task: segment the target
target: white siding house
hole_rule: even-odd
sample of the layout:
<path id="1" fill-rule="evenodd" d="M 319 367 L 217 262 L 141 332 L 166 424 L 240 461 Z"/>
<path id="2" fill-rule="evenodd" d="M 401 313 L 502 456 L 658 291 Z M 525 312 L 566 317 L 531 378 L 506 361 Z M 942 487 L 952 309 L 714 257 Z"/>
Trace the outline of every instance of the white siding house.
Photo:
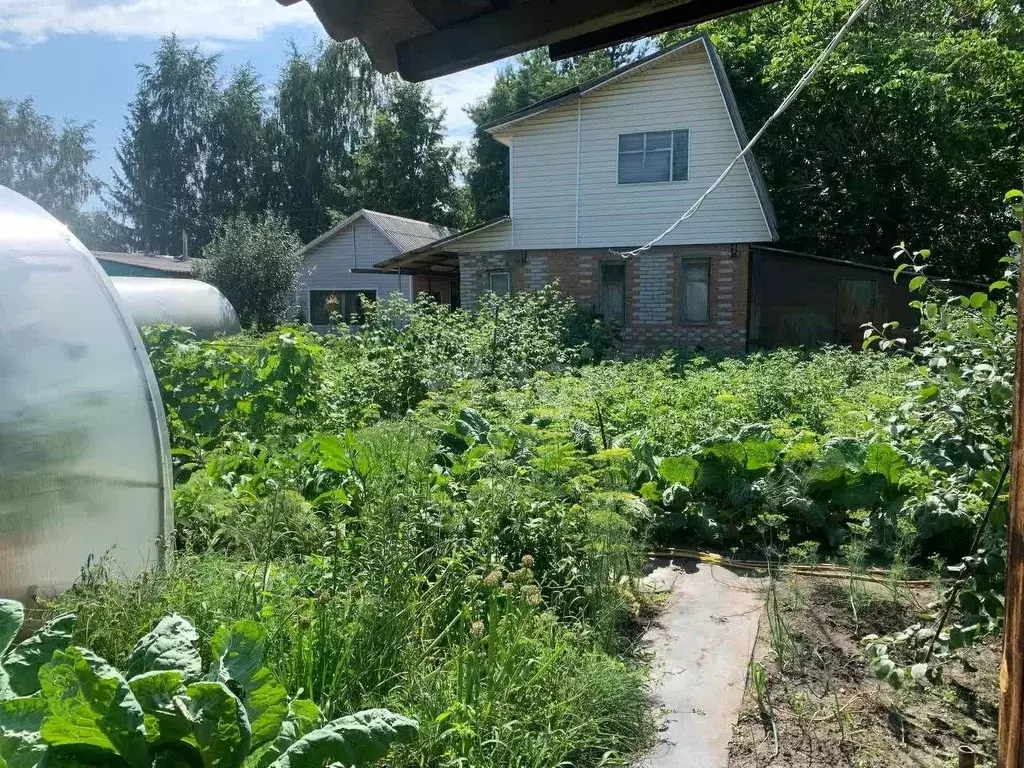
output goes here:
<path id="1" fill-rule="evenodd" d="M 320 328 L 326 327 L 323 303 L 328 296 L 338 300 L 339 310 L 346 315 L 358 305 L 358 294 L 364 294 L 371 298 L 383 298 L 398 291 L 408 298 L 413 298 L 413 275 L 379 270 L 377 264 L 407 251 L 426 245 L 451 234 L 446 228 L 420 221 L 367 210 L 359 210 L 301 249 L 304 258 L 296 301 L 303 319 Z"/>
<path id="2" fill-rule="evenodd" d="M 458 263 L 462 305 L 471 309 L 486 290 L 533 290 L 557 279 L 561 289 L 622 326 L 626 343 L 633 348 L 707 346 L 743 349 L 747 335 L 747 291 L 750 245 L 777 240 L 777 228 L 768 192 L 753 155 L 737 163 L 696 214 L 647 251 L 627 260 L 617 254 L 651 242 L 677 220 L 732 163 L 748 139 L 721 60 L 709 38 L 702 34 L 481 127 L 509 149 L 509 216 L 390 259 L 380 265 L 386 269 L 449 270 Z"/>

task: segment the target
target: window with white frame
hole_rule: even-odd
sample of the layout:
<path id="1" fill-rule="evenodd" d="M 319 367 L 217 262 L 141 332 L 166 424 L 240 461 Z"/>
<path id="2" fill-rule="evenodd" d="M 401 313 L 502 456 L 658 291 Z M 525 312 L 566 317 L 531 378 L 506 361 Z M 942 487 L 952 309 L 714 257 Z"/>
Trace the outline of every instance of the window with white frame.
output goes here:
<path id="1" fill-rule="evenodd" d="M 335 317 L 348 321 L 355 317 L 357 323 L 362 323 L 364 314 L 362 302 L 363 298 L 370 302 L 375 302 L 377 298 L 377 290 L 311 290 L 309 294 L 310 322 L 314 325 L 330 325 Z"/>
<path id="2" fill-rule="evenodd" d="M 619 134 L 618 155 L 618 180 L 619 184 L 683 181 L 688 180 L 689 152 L 689 129 L 679 129 L 677 130 L 623 134 Z"/>
<path id="3" fill-rule="evenodd" d="M 703 260 L 691 260 L 683 259 L 681 273 L 681 318 L 683 323 L 705 323 L 709 321 L 710 271 L 710 262 Z"/>
<path id="4" fill-rule="evenodd" d="M 510 272 L 506 271 L 493 271 L 488 274 L 488 287 L 489 291 L 500 296 L 508 296 L 511 292 Z"/>

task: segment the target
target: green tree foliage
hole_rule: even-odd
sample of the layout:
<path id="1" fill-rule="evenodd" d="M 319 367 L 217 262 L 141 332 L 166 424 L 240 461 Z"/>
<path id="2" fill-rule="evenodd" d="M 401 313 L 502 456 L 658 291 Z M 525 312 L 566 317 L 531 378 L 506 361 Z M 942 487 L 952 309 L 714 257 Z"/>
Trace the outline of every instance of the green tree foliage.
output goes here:
<path id="1" fill-rule="evenodd" d="M 118 252 L 127 250 L 130 245 L 130 236 L 126 229 L 107 212 L 103 210 L 83 212 L 74 217 L 69 224 L 72 231 L 81 241 L 88 248 L 95 251 L 109 251 Z"/>
<path id="2" fill-rule="evenodd" d="M 20 102 L 0 98 L 0 184 L 10 187 L 33 200 L 64 222 L 72 221 L 86 201 L 97 189 L 97 182 L 87 171 L 93 157 L 91 134 L 92 124 L 68 123 L 57 129 L 52 118 L 37 112 L 31 98 Z"/>
<path id="3" fill-rule="evenodd" d="M 489 94 L 467 109 L 467 113 L 479 127 L 574 85 L 605 73 L 636 58 L 644 49 L 639 43 L 617 46 L 563 62 L 552 62 L 543 48 L 518 56 L 514 62 L 500 71 Z M 490 134 L 477 127 L 471 145 L 471 161 L 467 174 L 467 180 L 477 220 L 484 221 L 508 214 L 508 153 L 506 147 L 493 139 Z"/>
<path id="4" fill-rule="evenodd" d="M 205 161 L 202 195 L 202 211 L 207 218 L 226 216 L 245 212 L 253 215 L 262 211 L 268 185 L 273 185 L 269 155 L 266 139 L 266 116 L 262 94 L 263 86 L 257 74 L 251 66 L 245 66 L 236 71 L 225 89 L 216 94 L 215 102 L 206 131 L 209 151 Z"/>
<path id="5" fill-rule="evenodd" d="M 294 48 L 281 73 L 274 102 L 275 112 L 269 123 L 268 138 L 276 172 L 266 201 L 269 207 L 282 211 L 303 241 L 307 242 L 325 231 L 343 213 L 355 207 L 353 181 L 355 154 L 371 130 L 375 114 L 386 95 L 384 79 L 374 71 L 369 60 L 357 42 L 322 44 L 309 55 Z"/>
<path id="6" fill-rule="evenodd" d="M 779 216 L 782 240 L 789 246 L 818 254 L 888 264 L 892 244 L 904 240 L 931 243 L 935 268 L 940 272 L 961 275 L 993 274 L 1004 251 L 1005 228 L 999 203 L 1005 190 L 1018 182 L 1024 138 L 1024 56 L 1019 5 L 1009 0 L 890 0 L 874 4 L 801 97 L 764 137 L 758 152 Z M 855 1 L 793 0 L 712 23 L 706 27 L 722 56 L 750 132 L 762 124 L 853 9 Z M 666 45 L 693 33 L 683 30 L 662 37 Z"/>
<path id="7" fill-rule="evenodd" d="M 210 223 L 203 215 L 202 196 L 209 145 L 208 127 L 217 102 L 216 57 L 203 55 L 197 47 L 187 49 L 174 35 L 161 41 L 153 64 L 138 64 L 140 79 L 138 91 L 130 104 L 116 155 L 120 168 L 115 174 L 111 203 L 112 211 L 130 225 L 131 243 L 137 249 L 179 255 L 183 249 L 183 232 L 202 242 Z"/>
<path id="8" fill-rule="evenodd" d="M 357 190 L 359 206 L 454 227 L 465 222 L 460 210 L 461 199 L 454 181 L 458 162 L 458 150 L 444 143 L 444 114 L 422 84 L 398 83 L 393 88 L 387 107 L 378 113 L 371 137 L 357 156 Z"/>
<path id="9" fill-rule="evenodd" d="M 243 325 L 266 329 L 284 320 L 292 306 L 301 260 L 298 251 L 301 244 L 285 218 L 278 214 L 267 213 L 254 220 L 242 214 L 225 221 L 203 251 L 204 259 L 200 264 L 200 276 L 220 289 L 234 307 Z"/>

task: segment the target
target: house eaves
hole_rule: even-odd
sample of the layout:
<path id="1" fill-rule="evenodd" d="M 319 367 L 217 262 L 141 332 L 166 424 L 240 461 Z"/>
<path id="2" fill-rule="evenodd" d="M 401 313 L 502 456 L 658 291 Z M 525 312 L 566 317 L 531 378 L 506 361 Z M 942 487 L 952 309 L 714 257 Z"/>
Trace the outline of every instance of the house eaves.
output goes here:
<path id="1" fill-rule="evenodd" d="M 434 258 L 438 254 L 444 253 L 445 247 L 455 242 L 480 232 L 511 221 L 510 217 L 502 216 L 456 233 L 421 247 L 403 253 L 375 265 L 377 269 L 387 271 L 394 271 L 426 267 Z M 444 263 L 444 268 L 447 272 L 451 265 Z M 457 259 L 453 268 L 457 271 Z"/>
<path id="2" fill-rule="evenodd" d="M 698 43 L 705 43 L 709 48 L 713 48 L 707 35 L 701 34 L 672 45 L 597 77 L 576 85 L 495 120 L 478 126 L 483 130 L 493 134 L 507 127 L 547 111 L 566 102 L 573 101 L 624 77 L 634 74 L 678 52 Z"/>

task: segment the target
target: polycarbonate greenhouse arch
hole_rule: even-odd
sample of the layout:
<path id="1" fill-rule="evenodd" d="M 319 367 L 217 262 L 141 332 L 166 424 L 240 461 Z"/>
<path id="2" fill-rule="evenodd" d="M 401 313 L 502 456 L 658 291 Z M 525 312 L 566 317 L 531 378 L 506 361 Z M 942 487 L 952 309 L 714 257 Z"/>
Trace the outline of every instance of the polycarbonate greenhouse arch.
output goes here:
<path id="1" fill-rule="evenodd" d="M 170 448 L 158 386 L 138 332 L 98 262 L 68 229 L 37 205 L 5 187 L 0 187 L 0 594 L 28 601 L 73 584 L 84 568 L 105 559 L 113 576 L 131 576 L 168 563 L 173 529 Z"/>

